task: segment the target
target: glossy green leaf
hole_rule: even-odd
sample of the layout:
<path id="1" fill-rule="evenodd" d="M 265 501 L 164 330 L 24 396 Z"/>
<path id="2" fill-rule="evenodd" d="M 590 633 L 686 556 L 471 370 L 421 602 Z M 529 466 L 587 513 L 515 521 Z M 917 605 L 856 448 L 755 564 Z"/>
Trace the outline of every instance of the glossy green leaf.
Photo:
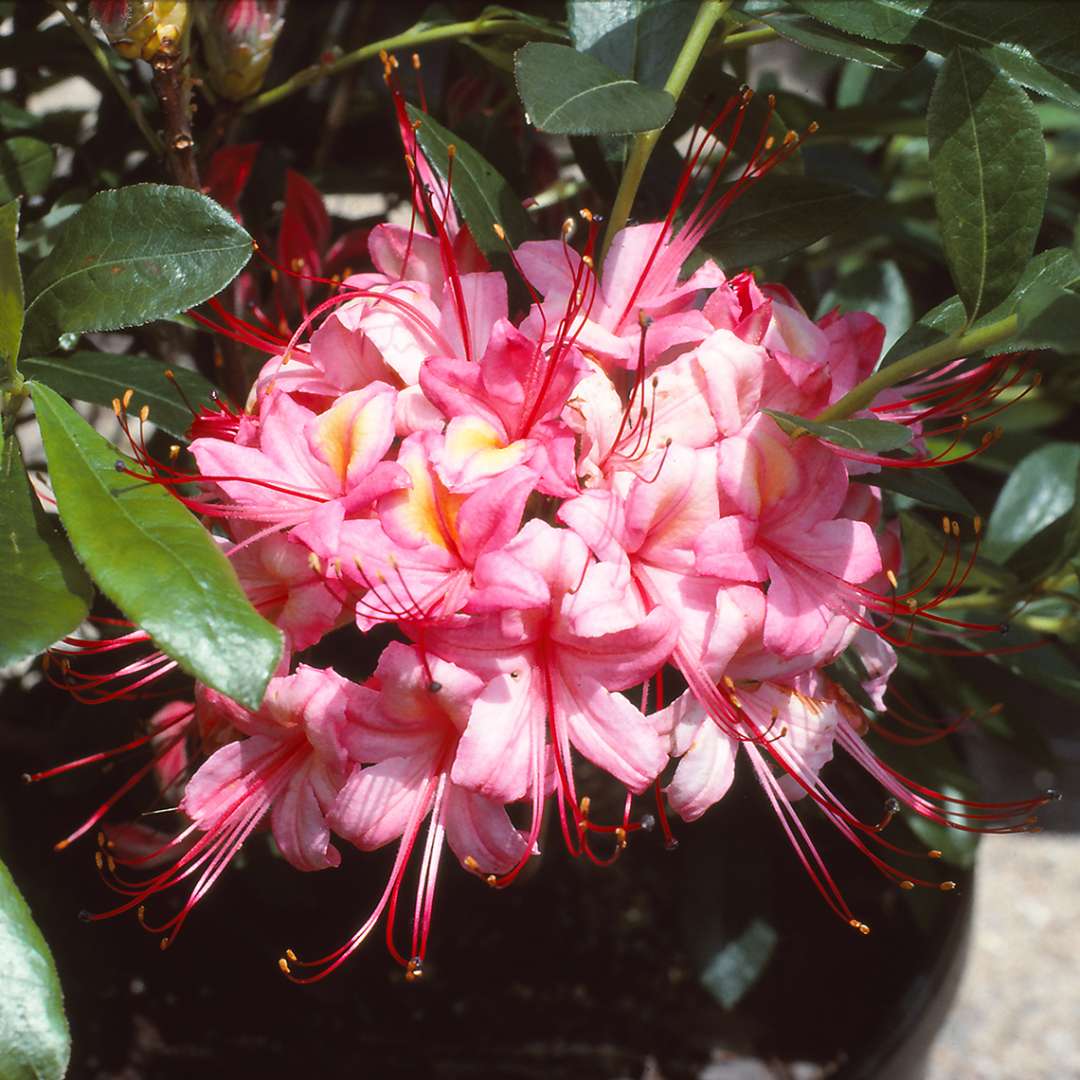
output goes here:
<path id="1" fill-rule="evenodd" d="M 257 707 L 282 654 L 281 633 L 257 614 L 244 595 L 231 565 L 204 527 L 162 486 L 137 481 L 115 470 L 120 453 L 88 425 L 62 398 L 42 384 L 34 384 L 32 391 L 60 515 L 76 552 L 103 592 L 189 674 L 252 709 Z"/>
<path id="2" fill-rule="evenodd" d="M 5 865 L 0 861 L 0 982 L 4 986 L 0 998 L 0 1076 L 5 1080 L 60 1080 L 66 1073 L 71 1054 L 70 1037 L 64 1012 L 62 992 L 53 958 L 26 902 Z"/>
<path id="3" fill-rule="evenodd" d="M 7 202 L 19 196 L 31 197 L 42 193 L 50 182 L 55 161 L 55 153 L 49 144 L 41 140 L 27 136 L 17 136 L 0 142 L 0 203 Z"/>
<path id="4" fill-rule="evenodd" d="M 874 453 L 897 449 L 909 443 L 912 437 L 910 429 L 903 425 L 871 419 L 859 419 L 825 423 L 820 423 L 773 409 L 764 409 L 786 433 L 805 432 L 844 448 Z"/>
<path id="5" fill-rule="evenodd" d="M 893 45 L 914 44 L 944 55 L 959 45 L 981 50 L 986 57 L 1021 84 L 1076 106 L 1080 105 L 1080 22 L 1074 0 L 987 0 L 789 0 L 792 6 L 842 31 Z"/>
<path id="6" fill-rule="evenodd" d="M 931 175 L 945 254 L 958 293 L 971 321 L 1000 303 L 1016 285 L 1031 256 L 1043 216 L 1048 182 L 1044 141 L 1038 116 L 1026 93 L 973 50 L 961 48 L 951 52 L 939 74 L 929 103 L 928 124 Z"/>
<path id="7" fill-rule="evenodd" d="M 1020 325 L 1020 335 L 1027 340 L 1036 340 L 1039 346 L 1070 354 L 1080 353 L 1080 294 L 1053 285 L 1045 285 L 1029 292 L 1017 309 Z"/>
<path id="8" fill-rule="evenodd" d="M 859 475 L 851 478 L 857 482 L 863 482 L 909 498 L 922 505 L 975 518 L 977 511 L 960 489 L 950 480 L 946 471 L 940 468 L 892 468 L 886 467 L 875 473 Z"/>
<path id="9" fill-rule="evenodd" d="M 518 197 L 501 174 L 478 152 L 423 112 L 410 105 L 407 110 L 411 121 L 418 123 L 417 136 L 420 146 L 432 167 L 444 182 L 451 175 L 453 199 L 481 251 L 496 263 L 506 258 L 506 244 L 496 236 L 493 226 L 497 224 L 504 230 L 508 241 L 515 246 L 528 237 L 531 225 Z M 455 147 L 454 163 L 450 174 L 450 145 Z"/>
<path id="10" fill-rule="evenodd" d="M 0 386 L 15 379 L 17 359 L 22 335 L 24 299 L 17 249 L 19 214 L 19 203 L 13 200 L 0 207 Z"/>
<path id="11" fill-rule="evenodd" d="M 847 187 L 830 182 L 792 175 L 770 175 L 753 183 L 735 200 L 703 243 L 703 248 L 726 269 L 736 270 L 754 264 L 767 262 L 793 253 L 852 223 L 870 201 L 867 197 Z"/>
<path id="12" fill-rule="evenodd" d="M 112 329 L 137 325 L 188 309 L 219 293 L 248 262 L 252 249 L 250 237 L 229 212 L 204 195 L 181 187 L 153 184 L 142 184 L 96 194 L 66 223 L 57 244 L 29 278 L 24 352 L 40 354 L 50 351 L 62 333 Z"/>
<path id="13" fill-rule="evenodd" d="M 618 74 L 626 76 L 648 87 L 663 88 L 697 12 L 696 6 L 679 0 L 568 0 L 567 18 L 572 43 L 575 49 L 592 57 Z"/>
<path id="14" fill-rule="evenodd" d="M 761 17 L 761 21 L 775 29 L 782 37 L 812 51 L 857 62 L 872 67 L 896 71 L 907 70 L 923 56 L 922 50 L 914 47 L 870 42 L 809 18 L 792 14 L 775 14 Z"/>
<path id="15" fill-rule="evenodd" d="M 1037 255 L 1029 262 L 1011 293 L 996 307 L 974 322 L 973 328 L 978 328 L 1000 320 L 1023 308 L 1028 297 L 1048 287 L 1066 288 L 1080 281 L 1080 259 L 1067 248 L 1055 248 Z M 883 366 L 890 364 L 920 349 L 938 342 L 963 328 L 966 321 L 964 307 L 959 297 L 952 297 L 928 312 L 897 341 L 884 358 Z M 1009 349 L 1025 349 L 1045 347 L 1036 335 L 1035 331 L 1024 329 L 1008 342 Z M 1039 313 L 1030 302 L 1027 307 L 1029 321 L 1033 321 Z"/>
<path id="16" fill-rule="evenodd" d="M 107 406 L 130 387 L 135 391 L 129 411 L 135 413 L 145 404 L 150 407 L 150 420 L 175 437 L 184 438 L 192 420 L 192 414 L 171 381 L 165 377 L 166 366 L 153 358 L 139 355 L 119 355 L 84 351 L 62 356 L 24 359 L 20 366 L 24 376 L 42 383 L 66 397 Z M 196 372 L 178 368 L 173 371 L 177 382 L 194 407 L 212 406 L 213 385 Z"/>
<path id="17" fill-rule="evenodd" d="M 1007 559 L 1041 531 L 1071 511 L 1075 504 L 1077 480 L 1080 475 L 1080 443 L 1054 442 L 1038 449 L 1018 462 L 1001 490 L 987 523 L 984 550 L 989 557 L 999 561 Z"/>
<path id="18" fill-rule="evenodd" d="M 729 942 L 714 955 L 700 977 L 701 982 L 725 1009 L 733 1009 L 763 974 L 780 939 L 775 928 L 760 918 L 755 918 L 739 936 Z"/>
<path id="19" fill-rule="evenodd" d="M 93 587 L 77 562 L 56 521 L 44 512 L 29 483 L 16 436 L 4 436 L 0 453 L 0 555 L 0 668 L 35 656 L 80 624 L 87 614 L 93 594 Z"/>
<path id="20" fill-rule="evenodd" d="M 519 94 L 529 118 L 538 130 L 554 134 L 582 135 L 625 134 L 662 128 L 674 112 L 674 99 L 665 91 L 646 87 L 589 56 L 567 46 L 534 42 L 525 46 L 515 55 L 515 78 Z"/>

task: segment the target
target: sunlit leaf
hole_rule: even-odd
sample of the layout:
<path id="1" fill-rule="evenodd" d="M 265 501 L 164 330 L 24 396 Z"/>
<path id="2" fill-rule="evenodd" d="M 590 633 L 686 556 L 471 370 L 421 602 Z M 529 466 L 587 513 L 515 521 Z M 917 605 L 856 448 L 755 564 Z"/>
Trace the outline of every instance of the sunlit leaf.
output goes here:
<path id="1" fill-rule="evenodd" d="M 931 176 L 947 262 L 970 321 L 1000 303 L 1016 285 L 1029 260 L 1042 220 L 1048 181 L 1044 141 L 1038 116 L 1026 93 L 974 51 L 962 48 L 952 51 L 938 76 L 930 101 L 928 119 Z"/>
<path id="2" fill-rule="evenodd" d="M 45 513 L 31 487 L 24 467 L 17 438 L 13 434 L 3 437 L 0 455 L 0 560 L 0 668 L 35 656 L 80 624 L 87 614 L 93 593 L 92 585 L 77 562 L 56 521 Z"/>
<path id="3" fill-rule="evenodd" d="M 0 978 L 4 988 L 0 998 L 0 1076 L 5 1080 L 60 1080 L 66 1073 L 71 1054 L 70 1037 L 64 1013 L 62 991 L 53 958 L 26 902 L 5 865 L 0 861 Z"/>
<path id="4" fill-rule="evenodd" d="M 256 709 L 282 654 L 282 634 L 252 609 L 230 564 L 207 531 L 178 500 L 157 484 L 144 483 L 116 471 L 119 452 L 87 424 L 62 398 L 42 384 L 33 384 L 33 396 L 60 516 L 76 552 L 102 591 L 188 673 L 248 707 Z"/>
<path id="5" fill-rule="evenodd" d="M 180 187 L 155 184 L 141 184 L 94 195 L 65 225 L 57 244 L 28 279 L 26 291 L 29 299 L 23 351 L 36 355 L 50 351 L 61 334 L 135 326 L 188 309 L 220 292 L 246 264 L 252 252 L 250 237 L 227 210 L 200 193 Z"/>
<path id="6" fill-rule="evenodd" d="M 874 453 L 897 449 L 912 441 L 911 430 L 904 425 L 872 419 L 860 419 L 820 423 L 773 409 L 764 409 L 784 431 L 790 434 L 805 432 L 844 448 Z"/>
<path id="7" fill-rule="evenodd" d="M 538 130 L 550 133 L 575 135 L 624 134 L 662 128 L 674 112 L 674 99 L 666 91 L 649 88 L 570 47 L 546 43 L 529 43 L 515 56 L 515 76 L 519 94 L 529 117 Z"/>

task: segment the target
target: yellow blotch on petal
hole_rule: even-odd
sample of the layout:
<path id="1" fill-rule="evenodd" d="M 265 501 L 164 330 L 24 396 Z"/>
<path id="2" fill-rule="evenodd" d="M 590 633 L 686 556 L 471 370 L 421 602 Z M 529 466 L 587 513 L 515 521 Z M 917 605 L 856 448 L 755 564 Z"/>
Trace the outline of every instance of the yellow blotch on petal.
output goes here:
<path id="1" fill-rule="evenodd" d="M 458 418 L 447 427 L 444 449 L 445 459 L 450 467 L 471 478 L 496 475 L 522 462 L 528 453 L 529 447 L 524 441 L 519 441 L 506 445 L 493 427 L 482 419 L 476 417 Z"/>

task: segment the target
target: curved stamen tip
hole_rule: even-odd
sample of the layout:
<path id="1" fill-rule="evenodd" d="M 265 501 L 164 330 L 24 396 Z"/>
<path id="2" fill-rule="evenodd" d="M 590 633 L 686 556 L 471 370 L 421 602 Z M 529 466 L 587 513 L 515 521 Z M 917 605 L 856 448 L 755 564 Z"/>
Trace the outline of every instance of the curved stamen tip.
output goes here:
<path id="1" fill-rule="evenodd" d="M 934 859 L 942 859 L 942 852 L 937 849 L 932 849 L 927 852 L 929 858 Z"/>
<path id="2" fill-rule="evenodd" d="M 670 851 L 676 850 L 679 846 L 679 839 L 672 837 L 665 842 L 665 850 Z"/>
<path id="3" fill-rule="evenodd" d="M 650 814 L 644 814 L 639 823 L 642 830 L 646 832 L 652 832 L 656 826 L 656 819 L 654 815 Z"/>
<path id="4" fill-rule="evenodd" d="M 114 467 L 115 471 L 120 472 L 125 472 L 126 468 L 125 462 L 121 459 L 116 459 L 114 462 Z"/>
<path id="5" fill-rule="evenodd" d="M 433 680 L 428 685 L 427 689 L 431 693 L 435 694 L 440 692 L 443 688 L 440 682 Z"/>
<path id="6" fill-rule="evenodd" d="M 899 887 L 906 891 L 910 891 L 914 889 L 915 885 L 911 880 L 905 879 L 899 882 Z"/>
<path id="7" fill-rule="evenodd" d="M 77 913 L 77 917 L 80 922 L 89 923 L 93 920 L 91 914 L 87 909 L 82 909 Z"/>
<path id="8" fill-rule="evenodd" d="M 957 889 L 957 883 L 952 880 L 944 880 L 939 885 L 939 890 L 943 892 L 949 892 Z"/>
<path id="9" fill-rule="evenodd" d="M 422 959 L 418 956 L 410 959 L 407 965 L 405 975 L 406 981 L 411 982 L 417 981 L 423 977 Z"/>
<path id="10" fill-rule="evenodd" d="M 902 808 L 900 801 L 894 797 L 890 797 L 885 800 L 884 808 L 889 815 L 895 815 L 900 813 Z"/>
<path id="11" fill-rule="evenodd" d="M 171 943 L 171 937 L 165 936 L 160 939 L 159 943 L 159 947 L 162 952 L 168 949 Z"/>
<path id="12" fill-rule="evenodd" d="M 1044 792 L 1044 798 L 1049 802 L 1058 802 L 1062 800 L 1064 796 L 1060 790 L 1053 788 L 1047 788 Z"/>
<path id="13" fill-rule="evenodd" d="M 281 972 L 286 975 L 290 975 L 291 971 L 287 958 L 283 956 L 278 959 L 278 967 Z"/>
<path id="14" fill-rule="evenodd" d="M 849 920 L 849 924 L 852 928 L 856 929 L 864 936 L 868 936 L 871 931 L 870 927 L 866 924 L 854 918 Z"/>

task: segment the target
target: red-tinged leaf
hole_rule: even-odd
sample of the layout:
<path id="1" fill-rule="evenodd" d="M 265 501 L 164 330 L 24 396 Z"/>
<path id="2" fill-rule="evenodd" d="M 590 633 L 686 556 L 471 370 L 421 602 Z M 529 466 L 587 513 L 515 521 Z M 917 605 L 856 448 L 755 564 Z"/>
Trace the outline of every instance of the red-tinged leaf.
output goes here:
<path id="1" fill-rule="evenodd" d="M 249 181 L 261 144 L 257 142 L 224 147 L 216 152 L 210 162 L 203 187 L 205 193 L 230 210 L 239 219 L 238 203 Z"/>

